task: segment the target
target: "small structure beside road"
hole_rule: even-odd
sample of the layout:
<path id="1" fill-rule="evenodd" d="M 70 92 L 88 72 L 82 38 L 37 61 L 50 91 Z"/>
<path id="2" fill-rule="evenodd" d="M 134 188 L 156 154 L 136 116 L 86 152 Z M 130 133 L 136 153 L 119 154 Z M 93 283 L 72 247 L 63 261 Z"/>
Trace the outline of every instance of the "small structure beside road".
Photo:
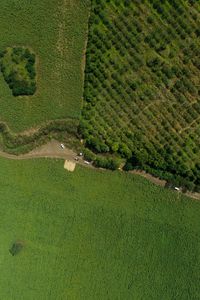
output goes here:
<path id="1" fill-rule="evenodd" d="M 73 172 L 75 170 L 76 164 L 76 163 L 70 160 L 65 160 L 64 167 L 64 169 L 69 170 L 67 171 Z"/>

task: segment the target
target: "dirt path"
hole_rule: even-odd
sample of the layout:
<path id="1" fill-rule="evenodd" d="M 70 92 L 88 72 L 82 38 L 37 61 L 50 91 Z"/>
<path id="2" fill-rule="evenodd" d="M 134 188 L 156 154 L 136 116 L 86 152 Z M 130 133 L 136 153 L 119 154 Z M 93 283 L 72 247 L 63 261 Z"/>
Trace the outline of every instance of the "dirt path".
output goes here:
<path id="1" fill-rule="evenodd" d="M 63 149 L 61 147 L 59 142 L 55 140 L 52 140 L 52 141 L 38 148 L 36 148 L 28 153 L 27 154 L 17 155 L 9 154 L 2 151 L 0 151 L 0 156 L 7 158 L 16 160 L 29 159 L 46 157 L 53 158 L 67 159 L 74 160 L 77 155 L 75 152 L 67 148 Z"/>
<path id="2" fill-rule="evenodd" d="M 166 181 L 164 180 L 158 179 L 160 178 L 154 177 L 154 176 L 150 174 L 145 172 L 146 171 L 138 170 L 134 170 L 129 172 L 133 174 L 139 175 L 147 179 L 153 183 L 160 186 L 165 187 L 166 183 Z"/>
<path id="3" fill-rule="evenodd" d="M 130 173 L 135 174 L 141 176 L 145 178 L 156 185 L 160 186 L 164 188 L 167 182 L 167 181 L 160 179 L 142 170 L 132 170 L 134 171 L 130 171 Z M 200 200 L 200 193 L 186 192 L 185 195 L 191 198 L 198 200 Z M 183 194 L 183 192 L 179 191 L 173 191 L 177 193 L 178 200 L 180 198 L 180 194 Z"/>
<path id="4" fill-rule="evenodd" d="M 180 130 L 179 131 L 180 134 L 186 131 L 192 127 L 194 123 L 197 123 L 195 122 L 199 121 L 200 117 L 200 116 L 194 120 L 186 127 Z"/>
<path id="5" fill-rule="evenodd" d="M 77 164 L 94 169 L 95 167 L 91 164 L 85 164 L 83 158 L 78 156 L 78 160 L 79 161 L 75 160 L 77 157 L 77 153 L 76 153 L 72 150 L 67 148 L 63 149 L 62 149 L 60 144 L 57 140 L 53 140 L 48 143 L 38 148 L 36 148 L 30 152 L 26 154 L 18 155 L 14 155 L 6 153 L 2 151 L 0 151 L 0 156 L 5 158 L 17 160 L 22 160 L 38 158 L 57 158 L 59 159 L 75 161 Z M 145 178 L 155 184 L 159 186 L 164 187 L 166 183 L 166 181 L 158 178 L 141 170 L 134 170 L 129 173 L 141 176 Z M 193 193 L 189 192 L 185 194 L 194 199 L 200 200 L 200 193 Z"/>
<path id="6" fill-rule="evenodd" d="M 96 168 L 91 164 L 87 164 L 85 163 L 83 158 L 77 155 L 73 150 L 66 148 L 63 149 L 58 141 L 54 140 L 52 140 L 46 144 L 35 149 L 26 154 L 16 155 L 11 154 L 4 152 L 0 150 L 0 157 L 3 157 L 9 159 L 18 160 L 22 160 L 40 158 L 45 158 L 60 159 L 72 161 L 76 163 L 77 164 L 90 168 Z"/>

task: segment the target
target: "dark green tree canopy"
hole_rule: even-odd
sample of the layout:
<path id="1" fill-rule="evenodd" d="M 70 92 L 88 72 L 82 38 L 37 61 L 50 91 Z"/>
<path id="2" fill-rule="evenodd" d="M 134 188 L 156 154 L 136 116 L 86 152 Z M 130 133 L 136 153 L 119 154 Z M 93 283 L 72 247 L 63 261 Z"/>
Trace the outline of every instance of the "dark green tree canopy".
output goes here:
<path id="1" fill-rule="evenodd" d="M 12 91 L 14 96 L 31 95 L 35 94 L 36 88 L 36 81 L 35 58 L 35 54 L 31 52 L 28 48 L 18 47 L 10 47 L 0 53 L 0 67 L 3 74 L 5 80 Z"/>

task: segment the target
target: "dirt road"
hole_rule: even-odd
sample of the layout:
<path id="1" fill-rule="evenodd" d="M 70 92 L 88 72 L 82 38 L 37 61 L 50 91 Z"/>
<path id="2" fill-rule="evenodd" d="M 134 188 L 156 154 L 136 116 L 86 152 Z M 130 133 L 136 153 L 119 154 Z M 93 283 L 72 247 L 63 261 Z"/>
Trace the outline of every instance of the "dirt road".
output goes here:
<path id="1" fill-rule="evenodd" d="M 3 157 L 10 159 L 19 160 L 29 159 L 40 158 L 59 158 L 59 159 L 75 161 L 75 159 L 77 155 L 73 150 L 66 148 L 62 149 L 62 148 L 59 142 L 55 140 L 53 140 L 48 143 L 29 152 L 30 153 L 19 155 L 14 155 L 6 153 L 2 151 L 0 151 L 0 156 Z M 166 181 L 162 180 L 151 175 L 143 171 L 137 170 L 132 170 L 134 171 L 130 171 L 130 173 L 144 177 L 148 180 L 157 185 L 164 187 L 166 182 Z M 88 165 L 84 163 L 84 161 L 82 157 L 78 157 L 78 161 L 75 162 L 78 164 L 83 165 L 90 168 L 96 168 L 91 164 Z M 200 200 L 200 193 L 193 193 L 189 192 L 185 194 L 192 198 Z"/>
<path id="2" fill-rule="evenodd" d="M 9 154 L 2 151 L 0 151 L 0 156 L 11 159 L 19 160 L 26 159 L 40 158 L 45 157 L 54 158 L 69 159 L 74 160 L 77 155 L 76 153 L 69 149 L 68 148 L 62 149 L 59 142 L 55 140 L 53 140 L 48 143 L 40 147 L 36 148 L 28 153 L 27 154 L 17 155 Z"/>

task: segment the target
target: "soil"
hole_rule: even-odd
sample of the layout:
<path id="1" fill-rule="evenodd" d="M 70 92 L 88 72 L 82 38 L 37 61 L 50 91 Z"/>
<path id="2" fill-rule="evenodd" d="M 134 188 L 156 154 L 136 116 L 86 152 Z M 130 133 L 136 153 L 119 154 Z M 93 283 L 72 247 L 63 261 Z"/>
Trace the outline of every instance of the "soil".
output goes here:
<path id="1" fill-rule="evenodd" d="M 76 164 L 76 163 L 70 160 L 65 160 L 64 167 L 64 169 L 69 170 L 67 171 L 73 172 L 75 170 Z"/>
<path id="2" fill-rule="evenodd" d="M 4 152 L 0 150 L 0 156 L 5 158 L 17 160 L 31 159 L 38 158 L 56 158 L 71 161 L 87 167 L 94 168 L 91 163 L 88 165 L 84 163 L 84 162 L 83 158 L 79 156 L 72 150 L 65 147 L 64 149 L 62 148 L 60 143 L 56 140 L 52 140 L 46 144 L 35 149 L 26 154 L 16 155 L 11 154 Z"/>
<path id="3" fill-rule="evenodd" d="M 131 173 L 142 176 L 143 177 L 144 177 L 153 183 L 160 186 L 165 187 L 166 183 L 166 181 L 153 176 L 154 175 L 149 174 L 144 171 L 140 170 L 134 170 L 129 172 Z"/>
<path id="4" fill-rule="evenodd" d="M 28 153 L 27 154 L 17 155 L 9 154 L 2 151 L 0 151 L 0 156 L 11 159 L 18 159 L 16 160 L 25 159 L 38 158 L 43 157 L 56 158 L 69 159 L 74 160 L 76 156 L 76 153 L 71 150 L 67 148 L 62 149 L 62 148 L 59 142 L 55 140 L 52 140 L 52 141 L 40 147 L 36 148 Z"/>

